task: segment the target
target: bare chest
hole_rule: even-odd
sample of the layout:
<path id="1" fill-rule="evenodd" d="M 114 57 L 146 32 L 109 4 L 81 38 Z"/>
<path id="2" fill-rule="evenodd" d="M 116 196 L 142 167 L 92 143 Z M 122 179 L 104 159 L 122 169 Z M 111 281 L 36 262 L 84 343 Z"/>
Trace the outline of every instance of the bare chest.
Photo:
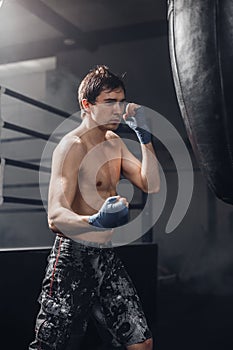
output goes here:
<path id="1" fill-rule="evenodd" d="M 121 168 L 121 153 L 117 150 L 104 150 L 102 149 L 97 152 L 92 151 L 87 153 L 82 162 L 79 170 L 78 181 L 79 187 L 83 187 L 87 189 L 94 188 L 98 191 L 110 191 L 115 188 L 120 178 Z"/>

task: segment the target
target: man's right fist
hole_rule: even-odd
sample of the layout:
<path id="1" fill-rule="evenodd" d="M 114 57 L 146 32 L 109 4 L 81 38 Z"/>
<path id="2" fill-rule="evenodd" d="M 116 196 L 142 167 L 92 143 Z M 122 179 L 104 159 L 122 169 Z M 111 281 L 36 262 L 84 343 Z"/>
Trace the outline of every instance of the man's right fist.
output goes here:
<path id="1" fill-rule="evenodd" d="M 106 200 L 99 211 L 99 212 L 89 217 L 89 224 L 90 224 L 97 227 L 104 228 L 112 228 L 120 226 L 126 224 L 128 221 L 128 204 L 125 198 L 118 196 L 114 196 L 106 199 Z"/>
<path id="2" fill-rule="evenodd" d="M 147 144 L 151 142 L 151 134 L 145 118 L 145 112 L 143 107 L 139 105 L 133 103 L 129 103 L 126 107 L 126 111 L 124 115 L 123 114 L 123 118 L 125 122 L 130 128 L 134 130 L 141 144 Z"/>

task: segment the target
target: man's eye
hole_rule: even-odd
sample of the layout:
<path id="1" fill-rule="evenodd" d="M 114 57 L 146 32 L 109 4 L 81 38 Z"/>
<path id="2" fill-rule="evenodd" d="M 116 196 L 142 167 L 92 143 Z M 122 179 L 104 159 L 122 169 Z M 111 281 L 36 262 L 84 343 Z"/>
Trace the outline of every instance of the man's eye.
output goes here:
<path id="1" fill-rule="evenodd" d="M 125 102 L 121 102 L 111 101 L 105 101 L 105 105 L 111 106 L 118 105 L 119 105 L 120 108 L 124 108 L 126 104 Z"/>

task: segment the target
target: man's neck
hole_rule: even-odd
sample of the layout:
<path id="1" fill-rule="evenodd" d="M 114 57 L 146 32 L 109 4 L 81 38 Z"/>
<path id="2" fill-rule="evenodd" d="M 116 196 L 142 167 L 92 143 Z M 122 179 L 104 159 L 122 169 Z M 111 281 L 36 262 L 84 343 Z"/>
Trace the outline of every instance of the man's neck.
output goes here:
<path id="1" fill-rule="evenodd" d="M 106 134 L 108 130 L 104 128 L 104 125 L 100 126 L 95 123 L 94 121 L 87 118 L 88 119 L 84 119 L 81 125 L 81 127 L 83 131 L 83 138 L 87 140 L 90 143 L 94 145 L 97 144 L 104 142 L 106 139 Z"/>

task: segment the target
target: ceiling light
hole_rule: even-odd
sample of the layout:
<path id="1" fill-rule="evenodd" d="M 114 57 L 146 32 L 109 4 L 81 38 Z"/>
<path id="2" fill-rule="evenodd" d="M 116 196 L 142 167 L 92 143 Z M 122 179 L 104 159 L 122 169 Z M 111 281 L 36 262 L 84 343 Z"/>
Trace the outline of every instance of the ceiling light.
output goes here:
<path id="1" fill-rule="evenodd" d="M 68 39 L 64 39 L 64 44 L 68 46 L 74 45 L 75 44 L 75 40 L 70 38 L 66 38 Z"/>

